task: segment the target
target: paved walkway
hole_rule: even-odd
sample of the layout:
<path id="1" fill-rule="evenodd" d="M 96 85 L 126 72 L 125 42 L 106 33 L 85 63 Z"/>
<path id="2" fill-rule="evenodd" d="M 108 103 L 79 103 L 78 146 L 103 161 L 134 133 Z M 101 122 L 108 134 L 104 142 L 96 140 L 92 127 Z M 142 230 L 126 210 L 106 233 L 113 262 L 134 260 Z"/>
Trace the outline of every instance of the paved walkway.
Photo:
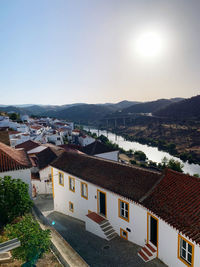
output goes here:
<path id="1" fill-rule="evenodd" d="M 85 225 L 83 221 L 78 220 L 66 215 L 56 212 L 52 212 L 48 214 L 47 218 L 50 223 L 55 222 L 53 226 L 63 237 L 80 256 L 92 267 L 123 267 L 127 266 L 134 267 L 165 267 L 167 266 L 157 259 L 153 260 L 145 264 L 137 254 L 140 248 L 139 246 L 123 239 L 118 237 L 110 241 L 100 238 L 93 234 L 85 230 Z M 41 211 L 46 211 L 51 210 L 48 208 L 52 208 L 52 198 L 43 198 L 35 200 L 35 203 Z"/>

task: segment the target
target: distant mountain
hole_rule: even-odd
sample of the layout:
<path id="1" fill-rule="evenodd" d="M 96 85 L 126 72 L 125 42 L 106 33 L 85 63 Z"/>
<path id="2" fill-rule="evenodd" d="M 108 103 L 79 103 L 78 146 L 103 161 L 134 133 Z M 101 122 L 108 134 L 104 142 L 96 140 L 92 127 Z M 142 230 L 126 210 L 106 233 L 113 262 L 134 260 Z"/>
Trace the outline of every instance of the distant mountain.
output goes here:
<path id="1" fill-rule="evenodd" d="M 200 119 L 200 95 L 198 95 L 196 96 L 191 98 L 185 99 L 179 102 L 173 103 L 164 108 L 161 109 L 154 112 L 153 114 L 157 116 L 164 117 L 182 119 Z"/>
<path id="2" fill-rule="evenodd" d="M 137 104 L 141 103 L 142 102 L 134 101 L 129 101 L 126 100 L 122 101 L 118 103 L 114 104 L 116 108 L 120 110 L 120 109 L 124 109 L 134 105 Z"/>
<path id="3" fill-rule="evenodd" d="M 0 110 L 0 111 L 7 112 L 13 112 L 21 114 L 25 114 L 26 112 L 21 108 L 14 106 L 10 106 L 2 107 L 1 105 Z"/>
<path id="4" fill-rule="evenodd" d="M 102 106 L 106 106 L 110 108 L 113 112 L 120 110 L 124 108 L 126 108 L 135 104 L 139 103 L 141 102 L 133 101 L 129 101 L 125 100 L 117 103 L 112 103 L 96 104 L 97 105 Z"/>
<path id="5" fill-rule="evenodd" d="M 178 97 L 176 98 L 171 98 L 170 100 L 173 102 L 179 102 L 185 99 L 185 98 Z"/>
<path id="6" fill-rule="evenodd" d="M 173 103 L 173 101 L 168 99 L 159 99 L 159 100 L 148 102 L 136 104 L 122 110 L 122 113 L 151 113 L 155 111 L 172 103 Z"/>
<path id="7" fill-rule="evenodd" d="M 48 111 L 45 113 L 43 115 L 60 119 L 64 119 L 73 121 L 78 122 L 80 121 L 85 123 L 89 122 L 96 121 L 103 118 L 104 116 L 112 111 L 112 109 L 106 106 L 97 105 L 93 104 L 84 104 L 76 106 L 75 106 L 60 110 L 61 111 Z"/>

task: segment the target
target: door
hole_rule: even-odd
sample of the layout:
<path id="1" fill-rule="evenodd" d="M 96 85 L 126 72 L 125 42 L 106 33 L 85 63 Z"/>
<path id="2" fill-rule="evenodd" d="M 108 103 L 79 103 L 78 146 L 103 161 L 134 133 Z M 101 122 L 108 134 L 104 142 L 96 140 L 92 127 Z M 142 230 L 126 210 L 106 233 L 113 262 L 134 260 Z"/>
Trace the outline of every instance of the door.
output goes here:
<path id="1" fill-rule="evenodd" d="M 102 192 L 103 191 L 98 190 L 98 212 L 102 215 L 106 217 L 106 193 Z"/>
<path id="2" fill-rule="evenodd" d="M 150 242 L 157 247 L 157 240 L 158 236 L 157 235 L 157 225 L 158 227 L 157 222 L 157 220 L 151 216 L 150 217 Z"/>

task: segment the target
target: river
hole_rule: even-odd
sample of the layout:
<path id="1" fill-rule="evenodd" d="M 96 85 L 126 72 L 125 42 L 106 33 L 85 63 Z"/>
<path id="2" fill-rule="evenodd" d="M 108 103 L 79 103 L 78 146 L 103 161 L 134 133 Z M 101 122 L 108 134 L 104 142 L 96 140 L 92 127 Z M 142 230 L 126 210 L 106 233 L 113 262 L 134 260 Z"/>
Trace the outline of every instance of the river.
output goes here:
<path id="1" fill-rule="evenodd" d="M 105 135 L 108 139 L 114 143 L 118 144 L 120 147 L 126 150 L 132 149 L 133 151 L 138 150 L 142 151 L 145 153 L 149 160 L 159 163 L 161 162 L 164 157 L 171 158 L 173 158 L 184 164 L 183 171 L 192 175 L 197 173 L 200 174 L 200 165 L 196 164 L 189 164 L 188 162 L 184 162 L 178 158 L 170 155 L 169 153 L 162 151 L 158 150 L 158 148 L 138 143 L 138 142 L 127 141 L 121 136 L 115 134 L 111 132 L 108 132 L 103 130 L 99 130 L 99 135 Z M 83 129 L 87 130 L 86 131 L 90 130 L 90 132 L 95 133 L 98 135 L 98 131 L 96 128 L 84 126 Z"/>

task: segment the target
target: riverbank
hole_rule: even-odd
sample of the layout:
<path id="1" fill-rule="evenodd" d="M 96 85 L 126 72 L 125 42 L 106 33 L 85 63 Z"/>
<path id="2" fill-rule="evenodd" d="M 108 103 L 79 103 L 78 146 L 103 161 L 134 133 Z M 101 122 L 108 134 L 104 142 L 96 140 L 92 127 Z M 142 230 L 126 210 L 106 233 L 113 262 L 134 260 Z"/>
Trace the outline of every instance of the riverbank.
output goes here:
<path id="1" fill-rule="evenodd" d="M 188 161 L 189 163 L 200 164 L 200 125 L 194 125 L 192 126 L 188 125 L 168 124 L 153 124 L 149 125 L 139 125 L 124 127 L 123 126 L 116 128 L 108 127 L 110 128 L 102 128 L 112 132 L 123 137 L 124 138 L 129 141 L 133 141 L 137 142 L 141 144 L 145 144 L 153 147 L 157 147 L 161 151 L 166 151 L 171 155 L 181 159 L 184 162 Z"/>
<path id="2" fill-rule="evenodd" d="M 188 173 L 191 175 L 198 174 L 196 173 L 200 174 L 200 165 L 196 164 L 191 164 L 187 162 L 184 162 L 179 158 L 172 156 L 168 153 L 160 150 L 156 147 L 151 146 L 146 144 L 142 144 L 138 142 L 130 141 L 125 139 L 120 135 L 118 135 L 109 131 L 103 130 L 99 130 L 95 128 L 86 126 L 82 127 L 87 131 L 91 130 L 91 133 L 95 133 L 98 135 L 96 136 L 102 135 L 106 136 L 111 142 L 116 144 L 120 147 L 127 151 L 131 149 L 131 150 L 136 151 L 143 151 L 146 155 L 150 161 L 155 162 L 158 164 L 161 163 L 163 158 L 165 157 L 169 159 L 172 158 L 175 160 L 177 160 L 184 165 L 183 169 L 184 173 Z"/>

